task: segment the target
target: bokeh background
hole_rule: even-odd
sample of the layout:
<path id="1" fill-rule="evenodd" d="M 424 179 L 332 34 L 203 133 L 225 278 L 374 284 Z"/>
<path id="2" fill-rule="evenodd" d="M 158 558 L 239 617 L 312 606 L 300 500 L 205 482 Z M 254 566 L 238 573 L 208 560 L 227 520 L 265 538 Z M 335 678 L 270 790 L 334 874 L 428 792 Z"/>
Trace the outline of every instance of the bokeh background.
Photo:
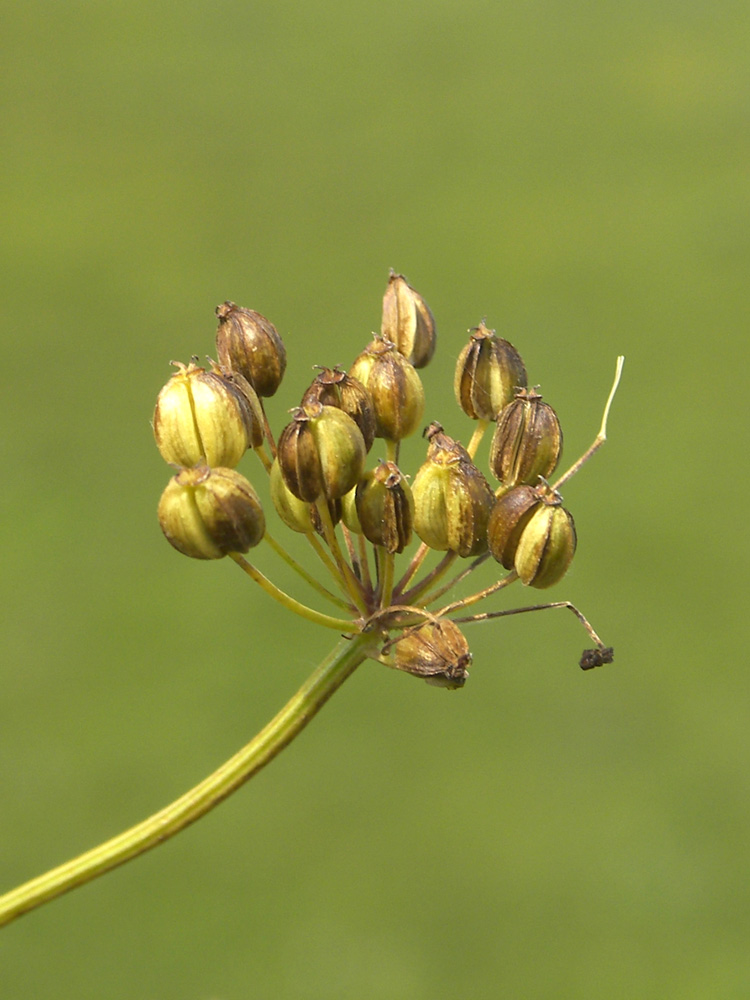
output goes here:
<path id="1" fill-rule="evenodd" d="M 171 360 L 212 353 L 215 304 L 228 298 L 266 313 L 283 333 L 290 357 L 287 381 L 268 409 L 280 429 L 317 363 L 349 363 L 376 328 L 389 266 L 405 273 L 431 304 L 440 330 L 439 356 L 425 374 L 429 416 L 465 439 L 471 427 L 452 401 L 452 369 L 468 329 L 482 318 L 515 343 L 563 423 L 569 460 L 594 438 L 618 353 L 628 357 L 605 448 L 564 491 L 581 539 L 574 567 L 550 596 L 575 600 L 616 650 L 616 664 L 584 675 L 576 661 L 587 639 L 570 615 L 554 612 L 471 627 L 474 666 L 468 687 L 453 695 L 370 663 L 359 670 L 296 743 L 245 789 L 174 841 L 11 925 L 0 933 L 0 992 L 5 1000 L 320 998 L 745 998 L 750 991 L 750 688 L 747 665 L 747 294 L 750 259 L 750 11 L 735 0 L 498 3 L 479 0 L 326 2 L 28 2 L 3 10 L 0 296 L 3 348 L 0 520 L 0 877 L 6 889 L 122 830 L 178 796 L 241 746 L 284 703 L 330 646 L 331 636 L 282 612 L 226 561 L 207 565 L 181 558 L 161 539 L 154 508 L 169 473 L 152 444 L 148 419 Z M 268 550 L 255 561 L 306 598 Z M 415 472 L 424 446 L 416 440 L 405 451 Z M 249 457 L 242 470 L 262 479 Z"/>

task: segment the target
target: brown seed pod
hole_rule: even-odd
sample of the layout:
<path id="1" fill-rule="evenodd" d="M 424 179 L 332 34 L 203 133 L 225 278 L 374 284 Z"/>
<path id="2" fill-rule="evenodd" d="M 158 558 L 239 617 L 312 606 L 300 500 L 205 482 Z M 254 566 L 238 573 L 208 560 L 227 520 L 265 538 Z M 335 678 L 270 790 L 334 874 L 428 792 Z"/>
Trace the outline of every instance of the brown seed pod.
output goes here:
<path id="1" fill-rule="evenodd" d="M 576 533 L 572 515 L 559 504 L 553 505 L 544 502 L 536 508 L 521 534 L 514 557 L 514 566 L 522 583 L 542 590 L 556 584 L 566 573 L 574 556 L 576 545 Z"/>
<path id="2" fill-rule="evenodd" d="M 367 451 L 371 449 L 375 436 L 376 425 L 375 414 L 371 398 L 360 381 L 338 368 L 327 368 L 323 367 L 303 396 L 301 405 L 304 406 L 313 401 L 340 408 L 354 420 L 362 433 Z"/>
<path id="3" fill-rule="evenodd" d="M 344 411 L 335 407 L 313 402 L 296 410 L 293 419 L 282 432 L 279 438 L 277 456 L 285 484 L 295 496 L 307 502 L 313 502 L 323 495 L 330 501 L 340 498 L 355 486 L 361 476 L 366 455 L 364 439 L 357 425 Z"/>
<path id="4" fill-rule="evenodd" d="M 357 518 L 361 531 L 369 541 L 384 548 L 391 554 L 402 552 L 411 539 L 414 514 L 414 503 L 411 488 L 394 462 L 381 462 L 373 471 L 366 474 L 357 485 L 355 498 Z"/>
<path id="5" fill-rule="evenodd" d="M 436 334 L 434 317 L 422 296 L 412 288 L 403 276 L 391 271 L 387 288 L 383 300 L 381 331 L 383 338 L 395 344 L 400 353 L 417 369 L 427 366 L 433 355 L 436 345 Z"/>
<path id="6" fill-rule="evenodd" d="M 376 436 L 393 441 L 399 441 L 415 432 L 421 422 L 424 409 L 424 391 L 419 374 L 391 342 L 376 337 L 355 361 L 349 371 L 349 375 L 359 380 L 364 386 L 372 400 L 376 421 Z"/>
<path id="7" fill-rule="evenodd" d="M 490 467 L 494 476 L 508 488 L 521 484 L 536 485 L 540 477 L 548 478 L 557 466 L 562 452 L 562 430 L 554 409 L 546 403 L 536 391 L 523 389 L 517 391 L 515 399 L 504 408 L 498 417 L 490 449 Z"/>
<path id="8" fill-rule="evenodd" d="M 216 314 L 219 320 L 216 336 L 216 347 L 220 363 L 229 370 L 238 372 L 248 380 L 260 397 L 273 397 L 281 382 L 286 368 L 286 351 L 282 340 L 272 323 L 258 312 L 240 307 L 229 300 L 216 307 Z"/>
<path id="9" fill-rule="evenodd" d="M 483 322 L 470 332 L 470 340 L 459 356 L 456 367 L 454 381 L 454 392 L 459 405 L 470 418 L 494 421 L 502 409 L 513 399 L 516 388 L 527 384 L 526 370 L 520 355 L 509 341 L 497 337 Z"/>

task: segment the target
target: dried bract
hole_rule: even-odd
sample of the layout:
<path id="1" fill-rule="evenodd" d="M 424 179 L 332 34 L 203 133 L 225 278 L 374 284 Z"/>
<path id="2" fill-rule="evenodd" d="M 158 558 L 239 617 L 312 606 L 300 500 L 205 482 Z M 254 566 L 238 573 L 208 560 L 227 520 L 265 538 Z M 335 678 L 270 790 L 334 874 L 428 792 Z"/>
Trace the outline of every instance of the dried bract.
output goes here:
<path id="1" fill-rule="evenodd" d="M 406 631 L 403 637 L 393 643 L 386 663 L 395 668 L 425 679 L 429 684 L 454 689 L 462 687 L 467 679 L 472 657 L 467 641 L 458 626 L 447 618 L 427 622 L 423 625 Z"/>

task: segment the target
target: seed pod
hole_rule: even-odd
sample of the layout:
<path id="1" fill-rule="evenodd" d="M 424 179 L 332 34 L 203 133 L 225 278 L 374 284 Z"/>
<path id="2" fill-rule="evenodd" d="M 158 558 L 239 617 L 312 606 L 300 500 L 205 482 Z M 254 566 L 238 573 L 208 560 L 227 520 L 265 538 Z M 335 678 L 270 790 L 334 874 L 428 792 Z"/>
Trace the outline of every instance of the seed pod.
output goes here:
<path id="1" fill-rule="evenodd" d="M 216 373 L 221 374 L 223 378 L 233 385 L 236 389 L 246 400 L 251 414 L 251 425 L 249 429 L 250 445 L 253 449 L 259 448 L 265 437 L 265 425 L 262 405 L 255 390 L 245 377 L 238 372 L 235 372 L 215 366 L 212 370 Z"/>
<path id="2" fill-rule="evenodd" d="M 250 402 L 234 383 L 215 371 L 209 372 L 191 362 L 188 366 L 175 362 L 179 370 L 160 391 L 156 404 L 153 421 L 153 430 L 158 449 L 165 461 L 181 466 L 190 467 L 204 461 L 211 466 L 234 467 L 257 436 L 257 421 Z"/>
<path id="3" fill-rule="evenodd" d="M 376 337 L 356 360 L 349 371 L 349 375 L 359 380 L 364 386 L 372 400 L 376 421 L 376 436 L 393 441 L 399 441 L 413 433 L 420 424 L 424 410 L 424 392 L 420 377 L 416 370 L 398 351 L 391 342 Z"/>
<path id="4" fill-rule="evenodd" d="M 356 486 L 341 498 L 341 520 L 348 530 L 353 533 L 359 535 L 363 534 L 356 507 Z"/>
<path id="5" fill-rule="evenodd" d="M 557 466 L 562 450 L 562 431 L 555 411 L 534 390 L 519 389 L 514 400 L 503 409 L 498 418 L 490 449 L 490 467 L 493 475 L 506 486 L 511 487 L 521 484 L 536 485 L 540 477 L 547 478 Z"/>
<path id="6" fill-rule="evenodd" d="M 417 369 L 427 366 L 434 353 L 436 344 L 436 334 L 434 317 L 422 296 L 411 287 L 403 276 L 391 271 L 387 288 L 383 300 L 381 332 L 383 338 L 395 344 L 400 353 Z"/>
<path id="7" fill-rule="evenodd" d="M 382 462 L 371 472 L 366 474 L 357 485 L 355 499 L 358 518 L 362 533 L 372 544 L 384 547 L 391 554 L 402 552 L 411 539 L 414 511 L 414 503 L 411 489 L 397 466 L 391 462 Z"/>
<path id="8" fill-rule="evenodd" d="M 482 322 L 478 327 L 470 331 L 470 340 L 459 356 L 455 372 L 454 389 L 458 404 L 470 418 L 494 421 L 504 406 L 511 402 L 517 387 L 526 386 L 527 380 L 526 370 L 520 355 L 508 341 L 498 337 Z"/>
<path id="9" fill-rule="evenodd" d="M 302 407 L 313 401 L 340 408 L 352 418 L 360 429 L 368 452 L 372 446 L 375 435 L 376 423 L 372 400 L 361 382 L 339 369 L 322 368 L 304 395 L 301 403 Z"/>
<path id="10" fill-rule="evenodd" d="M 542 590 L 558 582 L 565 574 L 574 556 L 576 545 L 576 533 L 572 516 L 558 502 L 555 506 L 545 501 L 535 510 L 522 532 L 515 552 L 514 565 L 522 583 Z"/>
<path id="11" fill-rule="evenodd" d="M 531 486 L 521 485 L 507 492 L 496 500 L 490 514 L 487 531 L 489 548 L 492 556 L 508 570 L 513 569 L 516 550 L 522 533 L 533 513 L 541 502 L 536 491 Z"/>
<path id="12" fill-rule="evenodd" d="M 426 461 L 418 471 L 412 486 L 415 507 L 414 529 L 423 542 L 437 551 L 454 551 L 463 557 L 479 555 L 487 550 L 487 523 L 495 498 L 487 481 L 471 460 L 464 447 L 443 433 L 440 425 L 435 423 L 430 425 L 426 433 L 430 440 Z"/>
<path id="13" fill-rule="evenodd" d="M 295 411 L 293 420 L 281 433 L 278 444 L 278 460 L 286 485 L 295 496 L 304 501 L 313 502 L 323 495 L 329 500 L 340 498 L 356 484 L 362 472 L 366 455 L 364 440 L 358 426 L 343 410 L 314 402 Z"/>
<path id="14" fill-rule="evenodd" d="M 161 497 L 158 507 L 158 515 L 161 528 L 170 544 L 183 554 L 200 559 L 218 559 L 230 552 L 246 552 L 260 542 L 265 532 L 265 521 L 261 503 L 253 487 L 242 475 L 229 468 L 212 468 L 203 465 L 182 469 L 170 480 Z"/>
<path id="15" fill-rule="evenodd" d="M 290 491 L 285 482 L 277 458 L 271 466 L 269 484 L 271 500 L 277 513 L 286 526 L 297 532 L 308 534 L 314 532 L 321 534 L 323 530 L 318 512 L 314 504 L 301 500 Z M 333 525 L 338 523 L 341 517 L 341 501 L 327 501 Z"/>
<path id="16" fill-rule="evenodd" d="M 273 324 L 258 312 L 240 307 L 230 300 L 216 307 L 216 314 L 219 320 L 216 336 L 216 347 L 220 363 L 227 369 L 241 373 L 250 383 L 260 397 L 272 397 L 282 381 L 286 365 L 286 352 L 282 341 Z"/>
<path id="17" fill-rule="evenodd" d="M 471 663 L 472 657 L 467 641 L 458 626 L 448 619 L 436 619 L 414 629 L 407 630 L 403 637 L 393 643 L 390 654 L 385 660 L 388 665 L 422 678 L 432 685 L 454 689 L 462 687 L 468 677 L 468 667 Z"/>

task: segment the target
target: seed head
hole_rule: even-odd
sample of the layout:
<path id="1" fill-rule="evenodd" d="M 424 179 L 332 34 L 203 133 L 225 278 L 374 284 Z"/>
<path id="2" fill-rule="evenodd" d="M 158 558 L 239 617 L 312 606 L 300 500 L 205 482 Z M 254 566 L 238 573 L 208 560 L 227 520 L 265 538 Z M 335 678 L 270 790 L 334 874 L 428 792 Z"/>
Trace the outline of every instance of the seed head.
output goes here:
<path id="1" fill-rule="evenodd" d="M 492 556 L 508 570 L 513 569 L 516 549 L 522 532 L 540 501 L 537 493 L 531 486 L 523 485 L 510 490 L 499 497 L 495 502 L 489 517 L 488 528 L 488 544 Z"/>
<path id="2" fill-rule="evenodd" d="M 562 430 L 555 411 L 533 390 L 522 388 L 517 391 L 515 399 L 504 408 L 498 417 L 490 450 L 490 467 L 494 476 L 506 487 L 513 487 L 521 484 L 536 485 L 540 477 L 548 478 L 557 466 L 562 450 Z"/>
<path id="3" fill-rule="evenodd" d="M 337 407 L 345 412 L 355 421 L 361 431 L 368 453 L 374 441 L 376 425 L 375 414 L 371 398 L 360 381 L 340 369 L 322 368 L 303 397 L 301 406 L 314 402 Z"/>
<path id="4" fill-rule="evenodd" d="M 277 458 L 271 466 L 269 482 L 270 496 L 275 509 L 283 523 L 292 530 L 301 533 L 308 534 L 314 531 L 318 533 L 322 533 L 322 528 L 319 515 L 314 504 L 301 500 L 291 492 L 285 482 Z M 333 525 L 337 524 L 341 517 L 341 500 L 328 501 L 329 510 Z"/>
<path id="5" fill-rule="evenodd" d="M 158 508 L 160 526 L 170 544 L 185 555 L 201 559 L 218 559 L 230 552 L 246 552 L 260 542 L 265 532 L 265 521 L 261 503 L 253 487 L 242 475 L 229 468 L 210 468 L 204 464 L 191 468 L 183 468 L 170 480 L 161 497 Z"/>
<path id="6" fill-rule="evenodd" d="M 176 362 L 179 370 L 160 391 L 156 404 L 153 421 L 153 429 L 157 446 L 165 461 L 181 466 L 189 467 L 204 461 L 211 466 L 234 467 L 250 445 L 263 440 L 257 417 L 250 400 L 235 383 L 216 371 L 207 371 L 191 362 L 188 366 Z"/>
<path id="7" fill-rule="evenodd" d="M 434 353 L 436 344 L 436 334 L 434 317 L 422 296 L 411 287 L 403 276 L 392 271 L 383 301 L 381 332 L 383 338 L 394 343 L 401 354 L 417 369 L 427 366 Z"/>
<path id="8" fill-rule="evenodd" d="M 278 444 L 278 460 L 285 483 L 295 497 L 310 503 L 324 495 L 329 501 L 341 498 L 357 483 L 363 470 L 366 453 L 364 439 L 354 420 L 338 408 L 314 402 L 295 410 L 293 419 L 281 433 Z"/>
<path id="9" fill-rule="evenodd" d="M 561 506 L 558 497 L 557 502 L 545 498 L 537 507 L 521 532 L 514 558 L 514 566 L 522 583 L 542 590 L 558 582 L 566 573 L 574 556 L 576 545 L 576 533 L 573 519 L 569 512 Z"/>
<path id="10" fill-rule="evenodd" d="M 369 541 L 384 548 L 390 553 L 401 553 L 411 539 L 414 511 L 414 503 L 410 486 L 394 462 L 381 462 L 374 470 L 366 474 L 357 485 L 355 499 L 357 518 L 362 532 Z"/>
<path id="11" fill-rule="evenodd" d="M 355 361 L 348 374 L 359 380 L 364 386 L 372 400 L 376 421 L 376 436 L 398 442 L 413 433 L 420 424 L 424 410 L 424 392 L 420 377 L 416 370 L 397 349 L 394 344 L 381 338 L 375 338 Z"/>
<path id="12" fill-rule="evenodd" d="M 473 419 L 494 421 L 500 412 L 513 399 L 516 387 L 527 385 L 526 371 L 520 355 L 508 341 L 498 337 L 482 322 L 478 327 L 470 331 L 470 340 L 459 356 L 455 370 L 454 389 L 457 402 L 467 415 Z"/>
<path id="13" fill-rule="evenodd" d="M 250 383 L 260 397 L 269 397 L 274 395 L 282 380 L 286 365 L 286 353 L 283 342 L 272 323 L 258 312 L 240 307 L 230 300 L 216 307 L 216 314 L 219 320 L 216 336 L 216 348 L 221 364 L 228 369 L 242 374 Z"/>
<path id="14" fill-rule="evenodd" d="M 441 425 L 434 423 L 425 431 L 430 441 L 426 460 L 417 473 L 412 486 L 415 507 L 414 528 L 421 540 L 431 548 L 440 551 L 453 551 L 464 557 L 478 555 L 487 550 L 487 523 L 495 499 L 491 488 L 462 445 L 443 433 Z"/>

